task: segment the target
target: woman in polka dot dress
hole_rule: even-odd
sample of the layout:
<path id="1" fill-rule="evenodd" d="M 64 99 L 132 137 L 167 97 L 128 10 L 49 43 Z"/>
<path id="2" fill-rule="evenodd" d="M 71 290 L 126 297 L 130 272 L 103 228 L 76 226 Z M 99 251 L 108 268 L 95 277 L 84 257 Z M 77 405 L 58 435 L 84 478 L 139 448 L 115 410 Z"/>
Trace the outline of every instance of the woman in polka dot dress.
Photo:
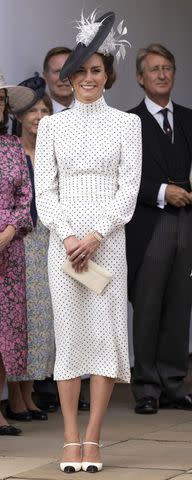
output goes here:
<path id="1" fill-rule="evenodd" d="M 127 276 L 124 225 L 130 221 L 134 211 L 140 182 L 141 164 L 141 130 L 139 117 L 119 111 L 107 105 L 102 95 L 104 89 L 111 87 L 115 79 L 113 67 L 113 56 L 95 53 L 90 50 L 90 54 L 84 63 L 80 56 L 79 65 L 74 62 L 73 68 L 69 75 L 65 74 L 65 63 L 61 75 L 70 77 L 76 99 L 74 108 L 41 120 L 38 133 L 35 170 L 37 207 L 41 220 L 50 230 L 50 241 L 48 258 L 49 278 L 54 314 L 54 324 L 56 344 L 56 356 L 54 377 L 58 382 L 58 386 L 65 427 L 64 457 L 60 466 L 65 472 L 81 470 L 97 471 L 102 468 L 99 450 L 99 441 L 102 421 L 116 380 L 129 382 L 130 378 L 128 351 L 127 312 Z M 74 269 L 79 272 L 86 269 L 89 258 L 113 273 L 113 278 L 101 295 L 96 294 L 63 272 L 63 265 L 68 255 Z M 85 435 L 82 453 L 80 448 L 77 421 L 77 410 L 81 378 L 86 373 L 90 373 L 90 415 Z"/>

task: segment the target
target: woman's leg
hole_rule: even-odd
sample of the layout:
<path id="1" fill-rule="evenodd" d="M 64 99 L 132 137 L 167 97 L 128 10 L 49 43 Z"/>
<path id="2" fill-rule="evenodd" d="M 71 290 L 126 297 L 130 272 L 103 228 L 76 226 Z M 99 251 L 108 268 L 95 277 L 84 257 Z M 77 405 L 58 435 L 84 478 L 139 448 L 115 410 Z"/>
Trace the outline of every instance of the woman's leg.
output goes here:
<path id="1" fill-rule="evenodd" d="M 77 420 L 79 395 L 80 395 L 81 381 L 80 377 L 72 379 L 59 381 L 57 382 L 62 413 L 63 414 L 64 428 L 64 444 L 73 442 L 78 444 L 80 440 Z M 63 452 L 63 456 L 62 461 L 67 462 L 81 462 L 81 454 L 80 447 L 76 446 L 72 446 L 70 447 L 66 447 Z"/>
<path id="2" fill-rule="evenodd" d="M 11 410 L 15 413 L 20 413 L 28 410 L 23 399 L 22 392 L 20 386 L 20 382 L 18 381 L 14 381 L 12 382 L 8 382 L 8 392 L 9 406 Z"/>
<path id="3" fill-rule="evenodd" d="M 28 381 L 24 381 L 20 382 L 20 387 L 24 403 L 25 403 L 27 409 L 30 410 L 38 410 L 38 409 L 34 402 L 32 398 L 33 383 L 34 382 L 30 380 Z"/>
<path id="4" fill-rule="evenodd" d="M 4 366 L 1 355 L 0 353 L 0 400 L 1 398 L 5 381 L 5 371 Z M 0 411 L 0 427 L 4 425 L 8 425 L 7 421 L 6 420 Z"/>
<path id="5" fill-rule="evenodd" d="M 111 378 L 92 375 L 90 382 L 90 415 L 88 424 L 85 435 L 84 441 L 87 441 L 99 443 L 103 419 L 114 387 L 115 380 Z M 98 447 L 93 445 L 84 445 L 83 450 L 83 461 L 86 462 L 87 461 L 100 462 L 100 453 Z"/>

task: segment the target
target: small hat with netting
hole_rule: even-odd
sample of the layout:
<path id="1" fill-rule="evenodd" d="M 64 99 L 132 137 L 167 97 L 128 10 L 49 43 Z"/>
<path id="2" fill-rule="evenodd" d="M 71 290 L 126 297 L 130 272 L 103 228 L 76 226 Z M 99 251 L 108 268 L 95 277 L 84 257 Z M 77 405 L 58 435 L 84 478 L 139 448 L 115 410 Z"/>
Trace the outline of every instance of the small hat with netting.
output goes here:
<path id="1" fill-rule="evenodd" d="M 39 100 L 42 99 L 45 93 L 46 87 L 46 83 L 43 77 L 40 76 L 38 72 L 35 72 L 34 76 L 26 79 L 20 83 L 19 83 L 18 87 L 19 86 L 27 87 L 35 91 L 36 97 L 34 103 Z"/>

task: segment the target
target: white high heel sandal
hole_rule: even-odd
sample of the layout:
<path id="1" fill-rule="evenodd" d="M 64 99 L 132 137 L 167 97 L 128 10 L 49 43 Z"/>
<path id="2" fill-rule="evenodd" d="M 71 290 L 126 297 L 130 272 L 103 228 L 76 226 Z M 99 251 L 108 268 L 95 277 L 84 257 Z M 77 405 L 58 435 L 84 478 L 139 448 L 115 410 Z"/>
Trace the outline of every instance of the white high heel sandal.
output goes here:
<path id="1" fill-rule="evenodd" d="M 91 462 L 82 462 L 82 470 L 86 472 L 92 473 L 96 473 L 102 470 L 103 466 L 103 463 L 98 463 L 90 461 Z M 87 441 L 83 442 L 83 445 L 95 445 L 99 447 L 99 448 L 103 446 L 102 445 L 95 442 Z"/>
<path id="2" fill-rule="evenodd" d="M 80 471 L 82 467 L 82 462 L 64 462 L 60 463 L 60 469 L 65 473 L 72 473 Z M 79 443 L 68 443 L 64 445 L 63 448 L 70 446 L 80 446 L 81 448 L 81 444 Z"/>

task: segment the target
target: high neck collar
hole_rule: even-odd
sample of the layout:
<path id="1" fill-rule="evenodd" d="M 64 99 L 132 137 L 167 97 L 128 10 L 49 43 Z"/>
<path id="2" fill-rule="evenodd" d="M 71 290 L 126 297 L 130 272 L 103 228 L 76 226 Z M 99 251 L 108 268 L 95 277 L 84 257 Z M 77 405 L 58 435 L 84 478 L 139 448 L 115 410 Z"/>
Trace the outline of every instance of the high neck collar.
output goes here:
<path id="1" fill-rule="evenodd" d="M 100 113 L 107 105 L 103 96 L 99 98 L 99 99 L 92 103 L 83 103 L 79 101 L 76 98 L 73 110 L 75 110 L 79 113 L 87 115 L 91 114 Z"/>

